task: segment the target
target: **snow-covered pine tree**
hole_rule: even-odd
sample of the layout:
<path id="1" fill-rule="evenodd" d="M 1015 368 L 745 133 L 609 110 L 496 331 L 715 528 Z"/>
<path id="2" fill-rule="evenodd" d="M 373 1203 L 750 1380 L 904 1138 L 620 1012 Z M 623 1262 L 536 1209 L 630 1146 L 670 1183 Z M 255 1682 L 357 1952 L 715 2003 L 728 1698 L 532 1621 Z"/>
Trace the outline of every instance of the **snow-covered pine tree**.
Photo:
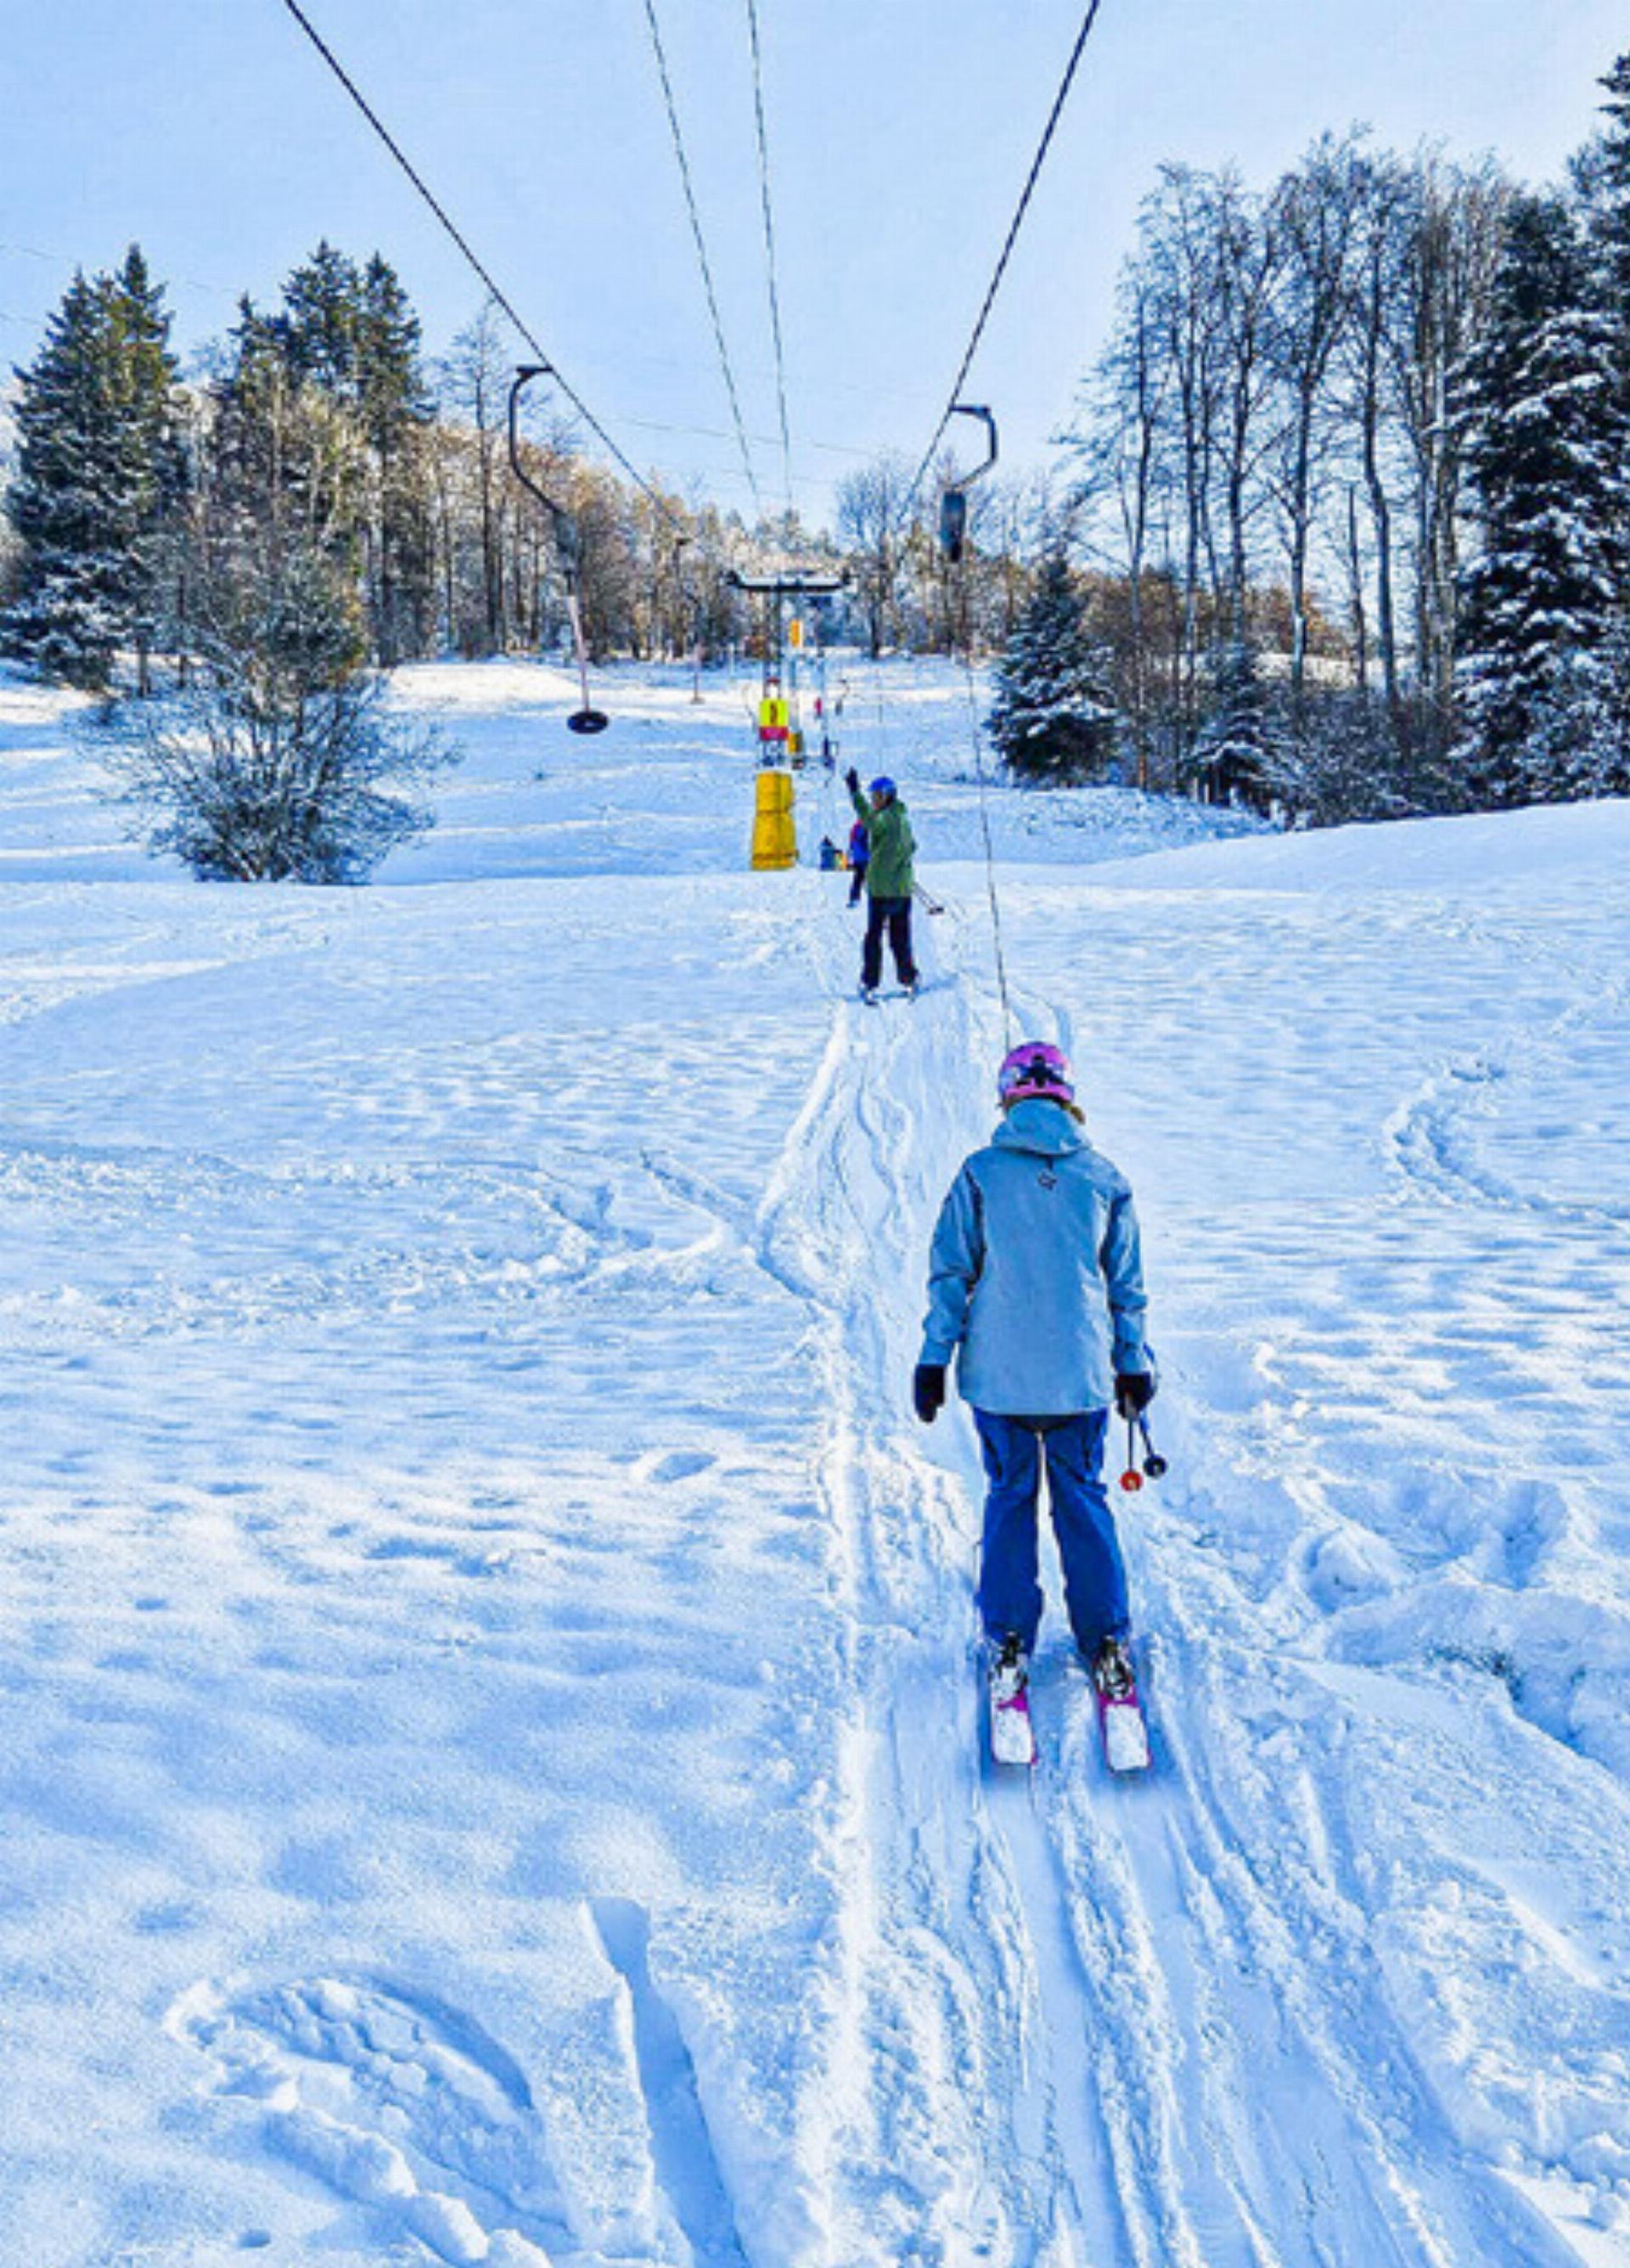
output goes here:
<path id="1" fill-rule="evenodd" d="M 358 375 L 362 278 L 354 261 L 324 240 L 303 265 L 293 271 L 284 284 L 282 313 L 270 320 L 269 330 L 283 350 L 291 376 L 299 381 L 313 383 L 335 398 L 357 407 L 360 401 Z"/>
<path id="2" fill-rule="evenodd" d="M 77 274 L 48 325 L 45 342 L 31 368 L 20 373 L 18 472 L 5 506 L 21 545 L 17 595 L 0 625 L 4 648 L 48 675 L 93 690 L 107 686 L 121 649 L 136 648 L 144 684 L 163 534 L 186 486 L 186 466 L 178 412 L 177 372 L 168 345 L 169 317 L 138 248 L 132 247 L 121 271 L 89 279 Z"/>
<path id="3" fill-rule="evenodd" d="M 280 312 L 266 317 L 246 305 L 238 336 L 240 365 L 247 346 L 278 358 L 289 387 L 316 392 L 342 414 L 357 435 L 365 480 L 352 492 L 353 527 L 376 654 L 387 666 L 425 645 L 431 633 L 433 577 L 430 497 L 424 435 L 434 409 L 420 364 L 420 326 L 395 269 L 376 253 L 363 268 L 326 241 L 287 278 Z"/>
<path id="4" fill-rule="evenodd" d="M 1084 601 L 1061 550 L 1054 550 L 1044 562 L 1036 591 L 1010 638 L 995 674 L 996 701 L 987 721 L 992 742 L 1007 767 L 1023 778 L 1051 784 L 1080 784 L 1101 776 L 1114 754 L 1116 716 L 1104 655 L 1089 631 Z"/>
<path id="5" fill-rule="evenodd" d="M 245 552 L 264 537 L 275 542 L 308 544 L 322 551 L 355 586 L 360 577 L 360 526 L 366 510 L 365 446 L 355 417 L 317 385 L 299 376 L 292 363 L 280 318 L 264 316 L 246 298 L 230 339 L 226 362 L 212 389 L 212 411 L 202 470 L 201 541 L 207 542 L 212 564 L 224 547 Z M 360 634 L 354 599 L 344 610 Z"/>
<path id="6" fill-rule="evenodd" d="M 370 579 L 376 650 L 387 666 L 407 653 L 423 651 L 431 634 L 434 613 L 434 577 L 431 497 L 424 438 L 433 416 L 433 401 L 422 370 L 420 323 L 393 268 L 377 253 L 369 261 L 360 280 L 358 372 L 359 404 L 378 475 L 373 536 L 374 571 Z"/>
<path id="7" fill-rule="evenodd" d="M 1278 797 L 1298 804 L 1287 744 L 1272 715 L 1270 703 L 1262 684 L 1255 650 L 1247 639 L 1235 639 L 1223 647 L 1213 664 L 1213 697 L 1209 712 L 1196 738 L 1192 762 L 1203 800 L 1218 805 L 1242 805 L 1265 812 Z"/>
<path id="8" fill-rule="evenodd" d="M 390 714 L 383 680 L 365 668 L 369 647 L 362 565 L 373 475 L 354 373 L 336 372 L 333 342 L 347 335 L 329 300 L 322 324 L 324 385 L 291 346 L 288 320 L 244 305 L 213 394 L 186 526 L 186 612 L 173 622 L 175 648 L 185 666 L 176 687 L 159 699 L 125 704 L 99 718 L 88 740 L 109 767 L 152 849 L 176 854 L 203 878 L 337 883 L 361 881 L 392 846 L 429 824 L 429 814 L 410 792 L 448 761 L 440 741 Z"/>
<path id="9" fill-rule="evenodd" d="M 1511 202 L 1486 335 L 1463 373 L 1459 409 L 1466 433 L 1466 462 L 1481 534 L 1480 553 L 1465 575 L 1457 685 L 1462 726 L 1457 756 L 1472 800 L 1487 806 L 1618 792 L 1630 783 L 1630 684 L 1625 677 L 1626 414 L 1613 377 L 1612 326 L 1596 292 L 1592 261 L 1573 207 L 1554 195 L 1523 195 Z"/>
<path id="10" fill-rule="evenodd" d="M 1630 53 L 1621 56 L 1601 83 L 1609 99 L 1602 105 L 1606 122 L 1580 160 L 1576 171 L 1584 198 L 1598 295 L 1612 327 L 1614 365 L 1626 415 L 1630 415 Z"/>

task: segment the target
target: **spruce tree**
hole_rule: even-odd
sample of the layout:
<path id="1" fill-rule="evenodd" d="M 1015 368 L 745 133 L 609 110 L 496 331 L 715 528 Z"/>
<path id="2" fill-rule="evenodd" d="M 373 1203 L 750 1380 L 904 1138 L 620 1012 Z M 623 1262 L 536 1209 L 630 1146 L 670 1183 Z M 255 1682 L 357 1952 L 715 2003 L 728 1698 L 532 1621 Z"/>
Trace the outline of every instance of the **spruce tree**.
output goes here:
<path id="1" fill-rule="evenodd" d="M 366 512 L 366 449 L 355 416 L 301 373 L 281 318 L 264 316 L 246 298 L 230 341 L 226 366 L 216 382 L 205 467 L 206 504 L 211 541 L 218 544 L 230 534 L 240 544 L 262 530 L 279 541 L 307 542 L 323 551 L 355 580 L 360 572 L 360 529 Z"/>
<path id="2" fill-rule="evenodd" d="M 1009 639 L 996 676 L 997 700 L 987 721 L 992 739 L 1004 763 L 1022 777 L 1053 784 L 1078 784 L 1101 776 L 1114 755 L 1116 714 L 1103 656 L 1089 631 L 1084 601 L 1061 551 L 1053 551 L 1044 564 L 1037 589 Z"/>
<path id="3" fill-rule="evenodd" d="M 297 380 L 313 383 L 335 398 L 354 407 L 358 400 L 358 371 L 362 280 L 353 261 L 323 240 L 308 261 L 291 274 L 284 287 L 282 313 L 271 322 L 273 333 L 282 344 L 291 373 Z"/>
<path id="4" fill-rule="evenodd" d="M 1591 260 L 1573 210 L 1556 195 L 1522 195 L 1512 201 L 1486 335 L 1464 372 L 1460 409 L 1466 433 L 1466 462 L 1481 532 L 1481 553 L 1465 576 L 1457 686 L 1462 727 L 1457 755 L 1472 800 L 1486 805 L 1551 800 L 1622 788 L 1630 692 L 1624 669 L 1626 413 L 1613 375 L 1612 325 L 1599 301 Z"/>
<path id="5" fill-rule="evenodd" d="M 433 416 L 433 401 L 421 367 L 421 327 L 395 270 L 376 253 L 361 277 L 358 330 L 357 385 L 359 408 L 376 469 L 374 528 L 375 572 L 371 579 L 376 648 L 387 664 L 425 647 L 433 619 L 433 549 L 425 436 Z"/>
<path id="6" fill-rule="evenodd" d="M 1213 665 L 1213 696 L 1210 711 L 1194 742 L 1194 764 L 1203 800 L 1218 805 L 1243 805 L 1265 812 L 1278 795 L 1300 806 L 1302 799 L 1296 790 L 1302 784 L 1261 682 L 1256 652 L 1248 640 L 1236 639 L 1223 648 Z"/>
<path id="7" fill-rule="evenodd" d="M 176 366 L 168 347 L 169 318 L 139 250 L 133 247 L 120 272 L 88 279 L 77 274 L 49 324 L 40 355 L 20 376 L 18 475 L 6 505 L 21 547 L 18 593 L 0 628 L 5 648 L 46 674 L 92 690 L 107 687 L 122 648 L 136 648 L 144 682 L 157 601 L 162 539 L 185 487 L 186 466 L 178 414 Z"/>
<path id="8" fill-rule="evenodd" d="M 254 324 L 254 348 L 277 358 L 291 389 L 313 389 L 341 413 L 358 438 L 367 478 L 350 493 L 356 513 L 352 523 L 376 653 L 387 665 L 426 644 L 433 615 L 433 565 L 424 438 L 434 408 L 420 365 L 420 326 L 395 269 L 376 253 L 363 268 L 325 241 L 286 281 L 280 313 L 265 318 L 246 306 L 245 324 Z"/>
<path id="9" fill-rule="evenodd" d="M 1612 329 L 1613 364 L 1626 415 L 1630 418 L 1630 53 L 1619 58 L 1601 83 L 1609 97 L 1603 107 L 1607 122 L 1580 166 L 1596 268 L 1597 291 Z"/>

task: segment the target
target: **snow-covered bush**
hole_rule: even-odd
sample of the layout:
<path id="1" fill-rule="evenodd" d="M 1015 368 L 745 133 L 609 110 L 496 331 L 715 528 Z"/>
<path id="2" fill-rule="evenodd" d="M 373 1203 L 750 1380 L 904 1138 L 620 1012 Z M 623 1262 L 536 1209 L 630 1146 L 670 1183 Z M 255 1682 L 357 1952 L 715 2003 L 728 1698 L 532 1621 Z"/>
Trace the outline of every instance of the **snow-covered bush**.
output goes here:
<path id="1" fill-rule="evenodd" d="M 361 882 L 393 847 L 431 824 L 431 812 L 405 792 L 455 759 L 436 735 L 387 713 L 385 679 L 362 668 L 354 587 L 322 552 L 299 544 L 277 556 L 219 567 L 195 595 L 183 681 L 163 696 L 115 707 L 90 729 L 121 800 L 140 814 L 139 828 L 153 851 L 176 854 L 202 879 L 340 884 Z"/>

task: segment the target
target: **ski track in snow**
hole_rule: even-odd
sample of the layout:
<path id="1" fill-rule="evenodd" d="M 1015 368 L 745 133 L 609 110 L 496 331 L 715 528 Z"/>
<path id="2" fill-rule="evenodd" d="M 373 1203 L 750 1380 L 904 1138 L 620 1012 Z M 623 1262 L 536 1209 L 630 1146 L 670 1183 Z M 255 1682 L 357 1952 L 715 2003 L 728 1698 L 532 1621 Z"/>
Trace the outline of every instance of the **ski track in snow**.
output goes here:
<path id="1" fill-rule="evenodd" d="M 1442 2180 L 1450 2136 L 1420 2087 L 1346 1911 L 1336 2005 L 1296 1981 L 1302 1955 L 1331 1931 L 1329 1893 L 1292 1906 L 1282 1867 L 1251 1870 L 1252 1819 L 1236 1791 L 1273 1793 L 1247 1742 L 1231 1741 L 1225 1663 L 1245 1653 L 1213 1627 L 1180 1644 L 1181 1598 L 1145 1609 L 1162 1641 L 1151 1688 L 1190 1698 L 1159 1717 L 1163 1772 L 1149 1787 L 1107 1785 L 1086 1684 L 1056 1646 L 1036 1676 L 1037 1715 L 1052 1756 L 1029 1804 L 1017 1790 L 970 1787 L 975 1683 L 964 1638 L 973 1474 L 955 1505 L 928 1484 L 891 1403 L 877 1410 L 876 1380 L 904 1377 L 914 1351 L 920 1224 L 977 1121 L 935 1106 L 948 1094 L 977 1092 L 997 1034 L 964 1000 L 890 1028 L 845 1008 L 812 1121 L 807 1179 L 782 1193 L 778 1209 L 832 1322 L 834 1509 L 852 1538 L 860 1683 L 869 1713 L 854 1762 L 855 1853 L 874 1872 L 864 1936 L 851 1952 L 847 2058 L 867 2079 L 833 2139 L 853 2198 L 836 2251 L 845 2260 L 970 2258 L 976 2235 L 1002 2257 L 1210 2268 L 1309 2259 L 1422 2264 L 1522 2256 L 1523 2220 L 1487 2176 Z M 895 2171 L 911 2137 L 933 2159 L 906 2187 Z M 1274 1713 L 1265 1696 L 1250 1708 L 1254 1735 Z M 1218 1779 L 1237 1793 L 1223 1810 Z"/>
<path id="2" fill-rule="evenodd" d="M 7 1103 L 0 1106 L 0 1402 L 14 1422 L 0 1691 L 11 1846 L 0 1912 L 14 2077 L 0 2111 L 0 2215 L 33 2268 L 222 2268 L 229 2258 L 552 2268 L 1619 2268 L 1630 2262 L 1630 1734 L 1628 1354 L 1604 1323 L 1628 1303 L 1623 867 L 1577 814 L 1199 847 L 1095 873 L 1066 862 L 1183 839 L 1187 816 L 1109 798 L 995 798 L 1018 1020 L 1074 1049 L 1093 1135 L 1132 1173 L 1147 1224 L 1169 1480 L 1125 1512 L 1157 1761 L 1147 1782 L 1112 1783 L 1055 1604 L 1035 1675 L 1041 1766 L 1022 1782 L 984 1768 L 971 1603 L 981 1484 L 965 1420 L 916 1427 L 907 1403 L 932 1213 L 965 1150 L 986 1138 L 1001 1034 L 979 871 L 932 866 L 948 912 L 921 929 L 936 981 L 915 1005 L 852 1001 L 856 924 L 816 877 L 732 877 L 746 795 L 719 696 L 696 718 L 660 671 L 623 687 L 616 747 L 559 755 L 554 672 L 405 672 L 479 747 L 441 832 L 370 894 L 204 892 L 149 879 L 81 815 L 49 704 L 6 687 L 19 738 L 0 813 Z M 856 686 L 848 730 L 912 788 L 920 835 L 972 848 L 962 685 L 923 669 Z"/>

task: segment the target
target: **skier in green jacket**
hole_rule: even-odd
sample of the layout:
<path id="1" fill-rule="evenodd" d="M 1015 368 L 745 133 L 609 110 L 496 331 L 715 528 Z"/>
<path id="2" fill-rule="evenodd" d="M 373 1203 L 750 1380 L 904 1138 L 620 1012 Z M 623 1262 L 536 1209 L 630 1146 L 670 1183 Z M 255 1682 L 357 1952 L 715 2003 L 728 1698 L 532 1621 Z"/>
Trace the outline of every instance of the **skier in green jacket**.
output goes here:
<path id="1" fill-rule="evenodd" d="M 866 874 L 869 914 L 863 950 L 860 993 L 868 1003 L 875 1002 L 881 976 L 883 933 L 886 925 L 897 976 L 908 995 L 915 995 L 919 979 L 912 952 L 911 917 L 914 883 L 913 858 L 915 843 L 907 813 L 890 778 L 874 778 L 866 795 L 861 792 L 858 774 L 852 768 L 845 776 L 858 817 L 866 828 L 869 854 Z"/>

